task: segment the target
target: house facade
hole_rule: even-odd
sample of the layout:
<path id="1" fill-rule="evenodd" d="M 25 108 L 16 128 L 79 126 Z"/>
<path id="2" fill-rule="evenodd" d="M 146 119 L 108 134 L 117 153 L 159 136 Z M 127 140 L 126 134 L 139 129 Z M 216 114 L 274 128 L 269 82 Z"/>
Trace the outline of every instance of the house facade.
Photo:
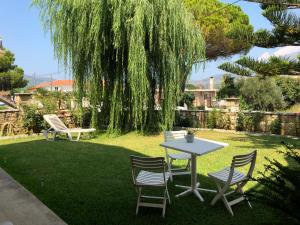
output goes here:
<path id="1" fill-rule="evenodd" d="M 73 90 L 74 81 L 72 80 L 54 80 L 56 81 L 48 82 L 44 82 L 37 85 L 28 89 L 29 91 L 33 92 L 37 90 L 38 89 L 44 89 L 48 91 L 53 91 L 68 92 L 72 92 Z"/>
<path id="2" fill-rule="evenodd" d="M 200 107 L 211 108 L 215 105 L 216 101 L 216 98 L 218 89 L 215 89 L 214 78 L 215 77 L 210 77 L 209 86 L 209 88 L 207 89 L 203 88 L 195 89 L 186 89 L 185 92 L 187 92 L 192 93 L 195 97 L 194 103 L 194 107 Z"/>

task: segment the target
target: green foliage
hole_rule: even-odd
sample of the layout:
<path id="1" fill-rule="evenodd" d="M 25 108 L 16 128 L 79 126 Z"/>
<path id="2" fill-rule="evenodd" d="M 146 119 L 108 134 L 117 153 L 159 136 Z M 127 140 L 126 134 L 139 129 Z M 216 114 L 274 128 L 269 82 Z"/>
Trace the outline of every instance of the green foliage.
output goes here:
<path id="1" fill-rule="evenodd" d="M 4 110 L 9 108 L 5 106 L 0 106 L 0 110 Z"/>
<path id="2" fill-rule="evenodd" d="M 234 81 L 234 77 L 230 76 L 232 75 L 225 74 L 222 78 L 221 86 L 217 94 L 217 98 L 220 99 L 222 99 L 228 97 L 235 97 L 239 96 L 239 91 L 238 86 L 237 88 Z"/>
<path id="3" fill-rule="evenodd" d="M 245 129 L 244 122 L 245 114 L 241 112 L 238 112 L 237 115 L 236 126 L 236 130 L 239 131 L 244 131 Z"/>
<path id="4" fill-rule="evenodd" d="M 281 133 L 281 120 L 278 118 L 276 118 L 276 119 L 272 121 L 270 126 L 270 130 L 272 134 L 276 134 L 280 135 Z"/>
<path id="5" fill-rule="evenodd" d="M 244 100 L 246 104 L 250 107 L 251 110 L 268 111 L 273 111 L 281 109 L 284 107 L 284 103 L 282 94 L 280 88 L 276 84 L 274 78 L 269 78 L 261 79 L 257 77 L 250 78 L 244 79 L 239 80 L 240 84 L 240 94 Z"/>
<path id="6" fill-rule="evenodd" d="M 23 116 L 23 124 L 24 128 L 26 128 L 28 133 L 40 133 L 45 127 L 43 116 L 41 112 L 39 111 L 37 106 L 33 105 L 25 104 L 27 105 L 22 105 L 24 115 Z"/>
<path id="7" fill-rule="evenodd" d="M 201 105 L 196 108 L 199 110 L 205 110 L 205 106 L 203 105 Z"/>
<path id="8" fill-rule="evenodd" d="M 205 39 L 206 43 L 206 56 L 209 58 L 215 58 L 219 56 L 226 56 L 240 52 L 245 51 L 251 46 L 250 41 L 252 37 L 253 27 L 249 23 L 249 19 L 247 15 L 243 12 L 239 6 L 229 5 L 220 1 L 216 0 L 184 0 L 185 4 L 187 8 L 194 16 L 196 24 L 200 27 Z M 215 12 L 214 15 L 210 13 Z"/>
<path id="9" fill-rule="evenodd" d="M 88 128 L 91 127 L 92 115 L 92 109 L 90 108 L 83 108 L 81 109 L 77 109 L 72 112 L 72 117 L 74 118 L 75 122 L 76 125 L 84 128 Z"/>
<path id="10" fill-rule="evenodd" d="M 196 27 L 190 14 L 185 8 L 181 0 L 135 0 L 76 1 L 62 0 L 58 1 L 48 0 L 33 0 L 33 5 L 39 8 L 44 25 L 50 31 L 57 57 L 70 66 L 76 81 L 76 86 L 79 100 L 84 96 L 89 96 L 93 109 L 93 125 L 100 128 L 99 117 L 104 121 L 109 121 L 108 132 L 120 132 L 126 129 L 146 130 L 152 125 L 153 119 L 157 117 L 155 99 L 158 89 L 161 100 L 162 109 L 158 126 L 164 129 L 170 129 L 173 124 L 175 115 L 174 110 L 181 96 L 182 88 L 194 64 L 205 58 L 205 44 L 200 32 Z M 97 110 L 98 105 L 102 105 L 100 114 Z"/>
<path id="11" fill-rule="evenodd" d="M 286 2 L 282 0 L 281 4 L 277 1 L 273 1 L 278 5 L 272 5 L 269 0 L 267 5 L 261 4 L 264 9 L 262 15 L 268 19 L 274 27 L 272 31 L 265 30 L 261 30 L 257 31 L 254 35 L 254 42 L 256 46 L 263 47 L 275 47 L 285 45 L 298 45 L 300 38 L 300 19 L 296 13 L 287 10 L 288 8 L 288 4 L 283 4 Z M 300 8 L 299 2 L 296 8 Z"/>
<path id="12" fill-rule="evenodd" d="M 227 72 L 235 74 L 242 76 L 248 76 L 246 77 L 255 76 L 264 77 L 268 76 L 285 75 L 300 75 L 300 61 L 277 57 L 271 57 L 266 61 L 257 60 L 253 58 L 249 57 L 242 57 L 242 58 L 233 63 L 225 63 L 219 66 L 219 68 Z"/>
<path id="13" fill-rule="evenodd" d="M 254 113 L 249 113 L 239 112 L 237 113 L 236 130 L 239 131 L 244 131 L 253 132 L 260 131 L 260 122 L 261 122 L 263 118 L 263 114 L 258 112 Z"/>
<path id="14" fill-rule="evenodd" d="M 295 146 L 283 143 L 287 147 L 287 151 L 280 151 L 280 153 L 284 155 L 287 162 L 288 162 L 288 166 L 284 165 L 277 160 L 266 157 L 268 164 L 265 165 L 265 170 L 259 173 L 261 176 L 255 179 L 258 183 L 260 185 L 260 189 L 252 192 L 254 199 L 262 203 L 281 210 L 291 216 L 298 220 L 298 223 L 300 223 L 300 217 L 299 213 L 300 209 L 300 196 L 299 192 L 300 184 L 300 150 L 295 147 Z"/>
<path id="15" fill-rule="evenodd" d="M 198 128 L 200 127 L 199 120 L 196 116 L 194 116 L 183 118 L 180 116 L 180 112 L 178 111 L 176 111 L 175 118 L 174 126 L 181 127 Z"/>
<path id="16" fill-rule="evenodd" d="M 24 79 L 24 73 L 23 69 L 20 68 L 15 65 L 14 64 L 15 59 L 13 54 L 9 51 L 5 51 L 4 55 L 0 57 L 0 90 L 6 91 L 11 90 L 9 91 L 13 91 L 13 89 L 25 87 L 27 85 L 28 81 Z"/>
<path id="17" fill-rule="evenodd" d="M 56 91 L 48 91 L 44 89 L 37 89 L 36 96 L 35 96 L 37 100 L 39 100 L 43 106 L 40 110 L 43 114 L 48 114 L 55 113 L 61 109 L 62 108 L 66 108 L 70 109 L 71 99 L 73 99 L 72 93 L 68 93 Z"/>
<path id="18" fill-rule="evenodd" d="M 218 119 L 220 116 L 220 112 L 215 109 L 213 109 L 213 110 L 209 112 L 208 117 L 207 123 L 207 127 L 211 129 L 217 128 L 217 125 Z"/>
<path id="19" fill-rule="evenodd" d="M 184 106 L 182 105 L 186 104 L 188 108 L 189 109 L 193 108 L 193 102 L 195 99 L 195 97 L 193 93 L 189 92 L 184 92 L 180 101 L 180 105 Z"/>
<path id="20" fill-rule="evenodd" d="M 285 101 L 288 107 L 290 107 L 295 104 L 300 103 L 300 79 L 296 79 L 287 77 L 277 77 L 276 80 L 276 84 L 280 87 Z"/>

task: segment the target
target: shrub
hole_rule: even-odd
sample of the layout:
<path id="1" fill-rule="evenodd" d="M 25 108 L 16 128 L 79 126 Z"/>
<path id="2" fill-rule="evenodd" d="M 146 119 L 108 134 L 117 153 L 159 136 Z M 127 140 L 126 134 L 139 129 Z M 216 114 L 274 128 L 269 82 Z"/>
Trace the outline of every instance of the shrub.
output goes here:
<path id="1" fill-rule="evenodd" d="M 244 131 L 245 129 L 244 124 L 244 120 L 245 114 L 241 112 L 238 112 L 237 115 L 236 126 L 236 130 L 239 131 Z"/>
<path id="2" fill-rule="evenodd" d="M 45 125 L 44 120 L 42 115 L 39 111 L 36 105 L 24 105 L 22 106 L 24 115 L 23 120 L 23 124 L 24 128 L 26 128 L 28 133 L 40 133 L 45 127 Z"/>
<path id="3" fill-rule="evenodd" d="M 239 131 L 250 131 L 248 132 L 258 131 L 260 128 L 260 123 L 263 117 L 263 115 L 264 114 L 256 112 L 258 113 L 247 114 L 242 112 L 238 112 L 237 117 L 236 126 L 236 130 Z"/>
<path id="4" fill-rule="evenodd" d="M 225 129 L 227 130 L 231 128 L 231 120 L 229 115 L 227 114 L 218 113 L 217 120 L 217 128 Z"/>
<path id="5" fill-rule="evenodd" d="M 281 132 L 281 120 L 278 118 L 276 118 L 276 119 L 272 121 L 270 126 L 270 130 L 272 134 L 279 134 L 280 136 Z"/>
<path id="6" fill-rule="evenodd" d="M 73 111 L 72 114 L 72 116 L 74 120 L 76 125 L 85 128 L 90 127 L 91 123 L 91 121 L 92 113 L 91 108 L 83 108 L 82 110 L 78 109 Z"/>
<path id="7" fill-rule="evenodd" d="M 275 78 L 269 78 L 261 79 L 257 77 L 252 77 L 244 80 L 240 80 L 240 93 L 247 106 L 251 108 L 251 110 L 268 111 L 273 111 L 282 109 L 285 105 L 280 87 L 279 89 L 274 79 Z"/>
<path id="8" fill-rule="evenodd" d="M 218 111 L 215 109 L 213 109 L 210 113 L 209 111 L 207 123 L 207 127 L 211 129 L 217 128 L 217 123 L 219 116 L 220 116 Z"/>
<path id="9" fill-rule="evenodd" d="M 285 166 L 275 159 L 266 158 L 268 162 L 263 172 L 259 172 L 260 177 L 255 179 L 259 185 L 259 189 L 254 189 L 250 192 L 253 199 L 262 203 L 281 210 L 291 216 L 298 220 L 298 225 L 300 222 L 300 216 L 299 212 L 300 208 L 299 201 L 300 203 L 300 196 L 299 192 L 300 182 L 300 150 L 294 146 L 287 144 L 283 143 L 286 147 L 288 151 L 280 151 L 280 153 L 284 155 L 286 160 L 289 164 Z"/>

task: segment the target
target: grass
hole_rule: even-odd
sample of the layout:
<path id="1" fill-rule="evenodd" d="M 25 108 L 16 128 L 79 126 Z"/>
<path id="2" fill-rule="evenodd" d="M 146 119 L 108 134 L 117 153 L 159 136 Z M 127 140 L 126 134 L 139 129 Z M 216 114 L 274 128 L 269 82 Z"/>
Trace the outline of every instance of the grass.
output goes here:
<path id="1" fill-rule="evenodd" d="M 7 108 L 9 107 L 5 106 L 0 105 L 0 110 L 4 110 L 9 109 Z"/>
<path id="2" fill-rule="evenodd" d="M 295 113 L 300 113 L 300 103 L 298 104 L 296 104 L 291 107 L 284 112 Z"/>
<path id="3" fill-rule="evenodd" d="M 157 209 L 142 208 L 139 215 L 135 216 L 136 196 L 131 181 L 128 155 L 163 156 L 165 151 L 159 145 L 163 139 L 162 135 L 154 136 L 141 136 L 135 133 L 130 133 L 119 137 L 112 138 L 102 135 L 94 139 L 77 143 L 62 140 L 55 142 L 48 142 L 40 138 L 12 140 L 2 140 L 0 146 L 0 166 L 35 195 L 58 215 L 70 225 L 93 225 L 108 224 L 153 225 L 168 224 L 172 225 L 197 224 L 251 225 L 260 224 L 293 224 L 293 220 L 282 213 L 253 201 L 253 210 L 249 209 L 245 202 L 233 207 L 234 218 L 227 212 L 222 202 L 218 202 L 214 207 L 209 206 L 214 194 L 204 192 L 205 203 L 200 202 L 192 195 L 178 199 L 174 198 L 175 193 L 181 192 L 173 184 L 190 184 L 189 176 L 175 177 L 174 183 L 169 185 L 172 203 L 167 209 L 166 219 L 161 218 L 161 210 Z M 198 158 L 198 172 L 201 185 L 208 188 L 216 188 L 206 174 L 211 171 L 215 171 L 229 165 L 233 155 L 245 153 L 254 148 L 258 149 L 258 155 L 255 173 L 263 170 L 263 164 L 267 162 L 263 157 L 277 158 L 281 163 L 286 161 L 275 150 L 282 149 L 280 142 L 285 139 L 296 144 L 296 140 L 290 140 L 282 138 L 267 136 L 250 136 L 242 134 L 220 133 L 209 131 L 202 131 L 196 134 L 201 137 L 229 143 L 229 147 L 217 151 Z M 255 188 L 255 183 L 249 183 L 245 189 Z"/>

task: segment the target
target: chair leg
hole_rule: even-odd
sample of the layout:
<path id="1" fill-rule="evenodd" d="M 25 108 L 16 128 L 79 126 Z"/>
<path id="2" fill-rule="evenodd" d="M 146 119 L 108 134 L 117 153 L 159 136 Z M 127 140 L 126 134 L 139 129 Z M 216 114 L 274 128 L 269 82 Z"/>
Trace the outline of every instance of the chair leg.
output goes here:
<path id="1" fill-rule="evenodd" d="M 223 192 L 220 184 L 216 181 L 215 182 L 217 186 L 218 192 L 217 194 L 213 199 L 211 203 L 212 206 L 215 205 L 216 202 L 223 196 L 224 192 Z"/>
<path id="2" fill-rule="evenodd" d="M 226 195 L 222 195 L 222 199 L 224 203 L 225 206 L 231 215 L 234 216 L 234 214 L 231 207 L 228 202 L 225 196 Z"/>
<path id="3" fill-rule="evenodd" d="M 236 190 L 244 197 L 248 204 L 251 209 L 252 207 L 252 206 L 248 198 L 245 194 L 243 190 L 242 191 L 242 187 L 238 184 Z"/>
<path id="4" fill-rule="evenodd" d="M 172 168 L 172 165 L 173 159 L 169 159 L 168 165 L 168 169 L 170 177 L 170 181 L 173 182 Z"/>
<path id="5" fill-rule="evenodd" d="M 215 180 L 215 182 L 217 186 L 218 192 L 216 196 L 214 198 L 211 203 L 211 205 L 213 205 L 221 198 L 225 206 L 229 212 L 232 216 L 234 215 L 231 207 L 228 202 L 226 198 L 225 193 L 228 188 L 228 186 L 221 187 L 220 183 L 219 182 Z"/>
<path id="6" fill-rule="evenodd" d="M 166 201 L 167 197 L 167 188 L 164 192 L 163 207 L 162 215 L 163 219 L 165 216 L 167 199 Z"/>
<path id="7" fill-rule="evenodd" d="M 140 188 L 138 188 L 138 196 L 136 210 L 136 215 L 138 215 L 140 201 L 141 197 L 141 193 L 142 189 Z"/>
<path id="8" fill-rule="evenodd" d="M 171 200 L 170 197 L 167 186 L 166 188 L 167 198 L 168 198 L 169 204 L 171 204 Z"/>
<path id="9" fill-rule="evenodd" d="M 188 170 L 189 172 L 191 167 L 190 166 L 191 160 L 189 158 L 187 164 L 186 168 L 187 172 Z"/>
<path id="10" fill-rule="evenodd" d="M 76 141 L 80 141 L 79 140 L 81 136 L 81 132 L 79 132 L 77 137 Z"/>
<path id="11" fill-rule="evenodd" d="M 67 134 L 70 141 L 73 141 L 72 136 L 72 134 L 70 132 L 68 133 Z"/>

